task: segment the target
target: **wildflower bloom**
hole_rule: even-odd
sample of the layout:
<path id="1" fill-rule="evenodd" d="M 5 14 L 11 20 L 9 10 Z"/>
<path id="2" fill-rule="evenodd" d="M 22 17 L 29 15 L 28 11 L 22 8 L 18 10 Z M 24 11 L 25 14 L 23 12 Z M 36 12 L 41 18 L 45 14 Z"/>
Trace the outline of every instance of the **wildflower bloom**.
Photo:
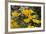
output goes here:
<path id="1" fill-rule="evenodd" d="M 15 28 L 19 26 L 16 22 L 17 21 L 11 20 L 11 28 Z"/>
<path id="2" fill-rule="evenodd" d="M 12 16 L 13 16 L 17 17 L 21 14 L 15 11 L 13 13 L 12 11 Z"/>
<path id="3" fill-rule="evenodd" d="M 30 9 L 25 9 L 21 12 L 26 16 L 30 16 L 28 15 L 32 14 L 33 11 Z"/>
<path id="4" fill-rule="evenodd" d="M 15 22 L 11 24 L 11 28 L 18 28 L 20 26 Z"/>

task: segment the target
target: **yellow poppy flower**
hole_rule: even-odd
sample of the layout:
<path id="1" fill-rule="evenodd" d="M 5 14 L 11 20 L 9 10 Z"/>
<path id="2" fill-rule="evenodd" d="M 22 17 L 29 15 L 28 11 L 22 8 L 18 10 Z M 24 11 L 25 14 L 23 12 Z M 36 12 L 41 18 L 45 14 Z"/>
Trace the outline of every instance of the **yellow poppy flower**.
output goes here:
<path id="1" fill-rule="evenodd" d="M 34 28 L 34 26 L 28 25 L 28 28 Z"/>
<path id="2" fill-rule="evenodd" d="M 11 28 L 18 28 L 19 26 L 16 22 L 12 22 L 14 23 L 11 23 Z"/>
<path id="3" fill-rule="evenodd" d="M 41 23 L 41 21 L 36 19 L 32 19 L 33 22 L 39 24 L 37 23 Z"/>
<path id="4" fill-rule="evenodd" d="M 21 13 L 17 13 L 15 10 L 13 13 L 12 11 L 12 16 L 14 16 L 18 17 L 20 14 Z"/>
<path id="5" fill-rule="evenodd" d="M 19 25 L 15 22 L 17 21 L 11 20 L 11 28 L 17 28 Z"/>
<path id="6" fill-rule="evenodd" d="M 26 16 L 30 16 L 28 15 L 32 14 L 33 11 L 30 9 L 25 9 L 21 12 Z"/>
<path id="7" fill-rule="evenodd" d="M 30 19 L 26 18 L 28 19 L 24 19 L 24 21 L 25 23 L 29 23 L 30 21 Z"/>
<path id="8" fill-rule="evenodd" d="M 15 25 L 13 26 L 18 27 L 18 24 L 16 22 L 12 24 Z"/>

